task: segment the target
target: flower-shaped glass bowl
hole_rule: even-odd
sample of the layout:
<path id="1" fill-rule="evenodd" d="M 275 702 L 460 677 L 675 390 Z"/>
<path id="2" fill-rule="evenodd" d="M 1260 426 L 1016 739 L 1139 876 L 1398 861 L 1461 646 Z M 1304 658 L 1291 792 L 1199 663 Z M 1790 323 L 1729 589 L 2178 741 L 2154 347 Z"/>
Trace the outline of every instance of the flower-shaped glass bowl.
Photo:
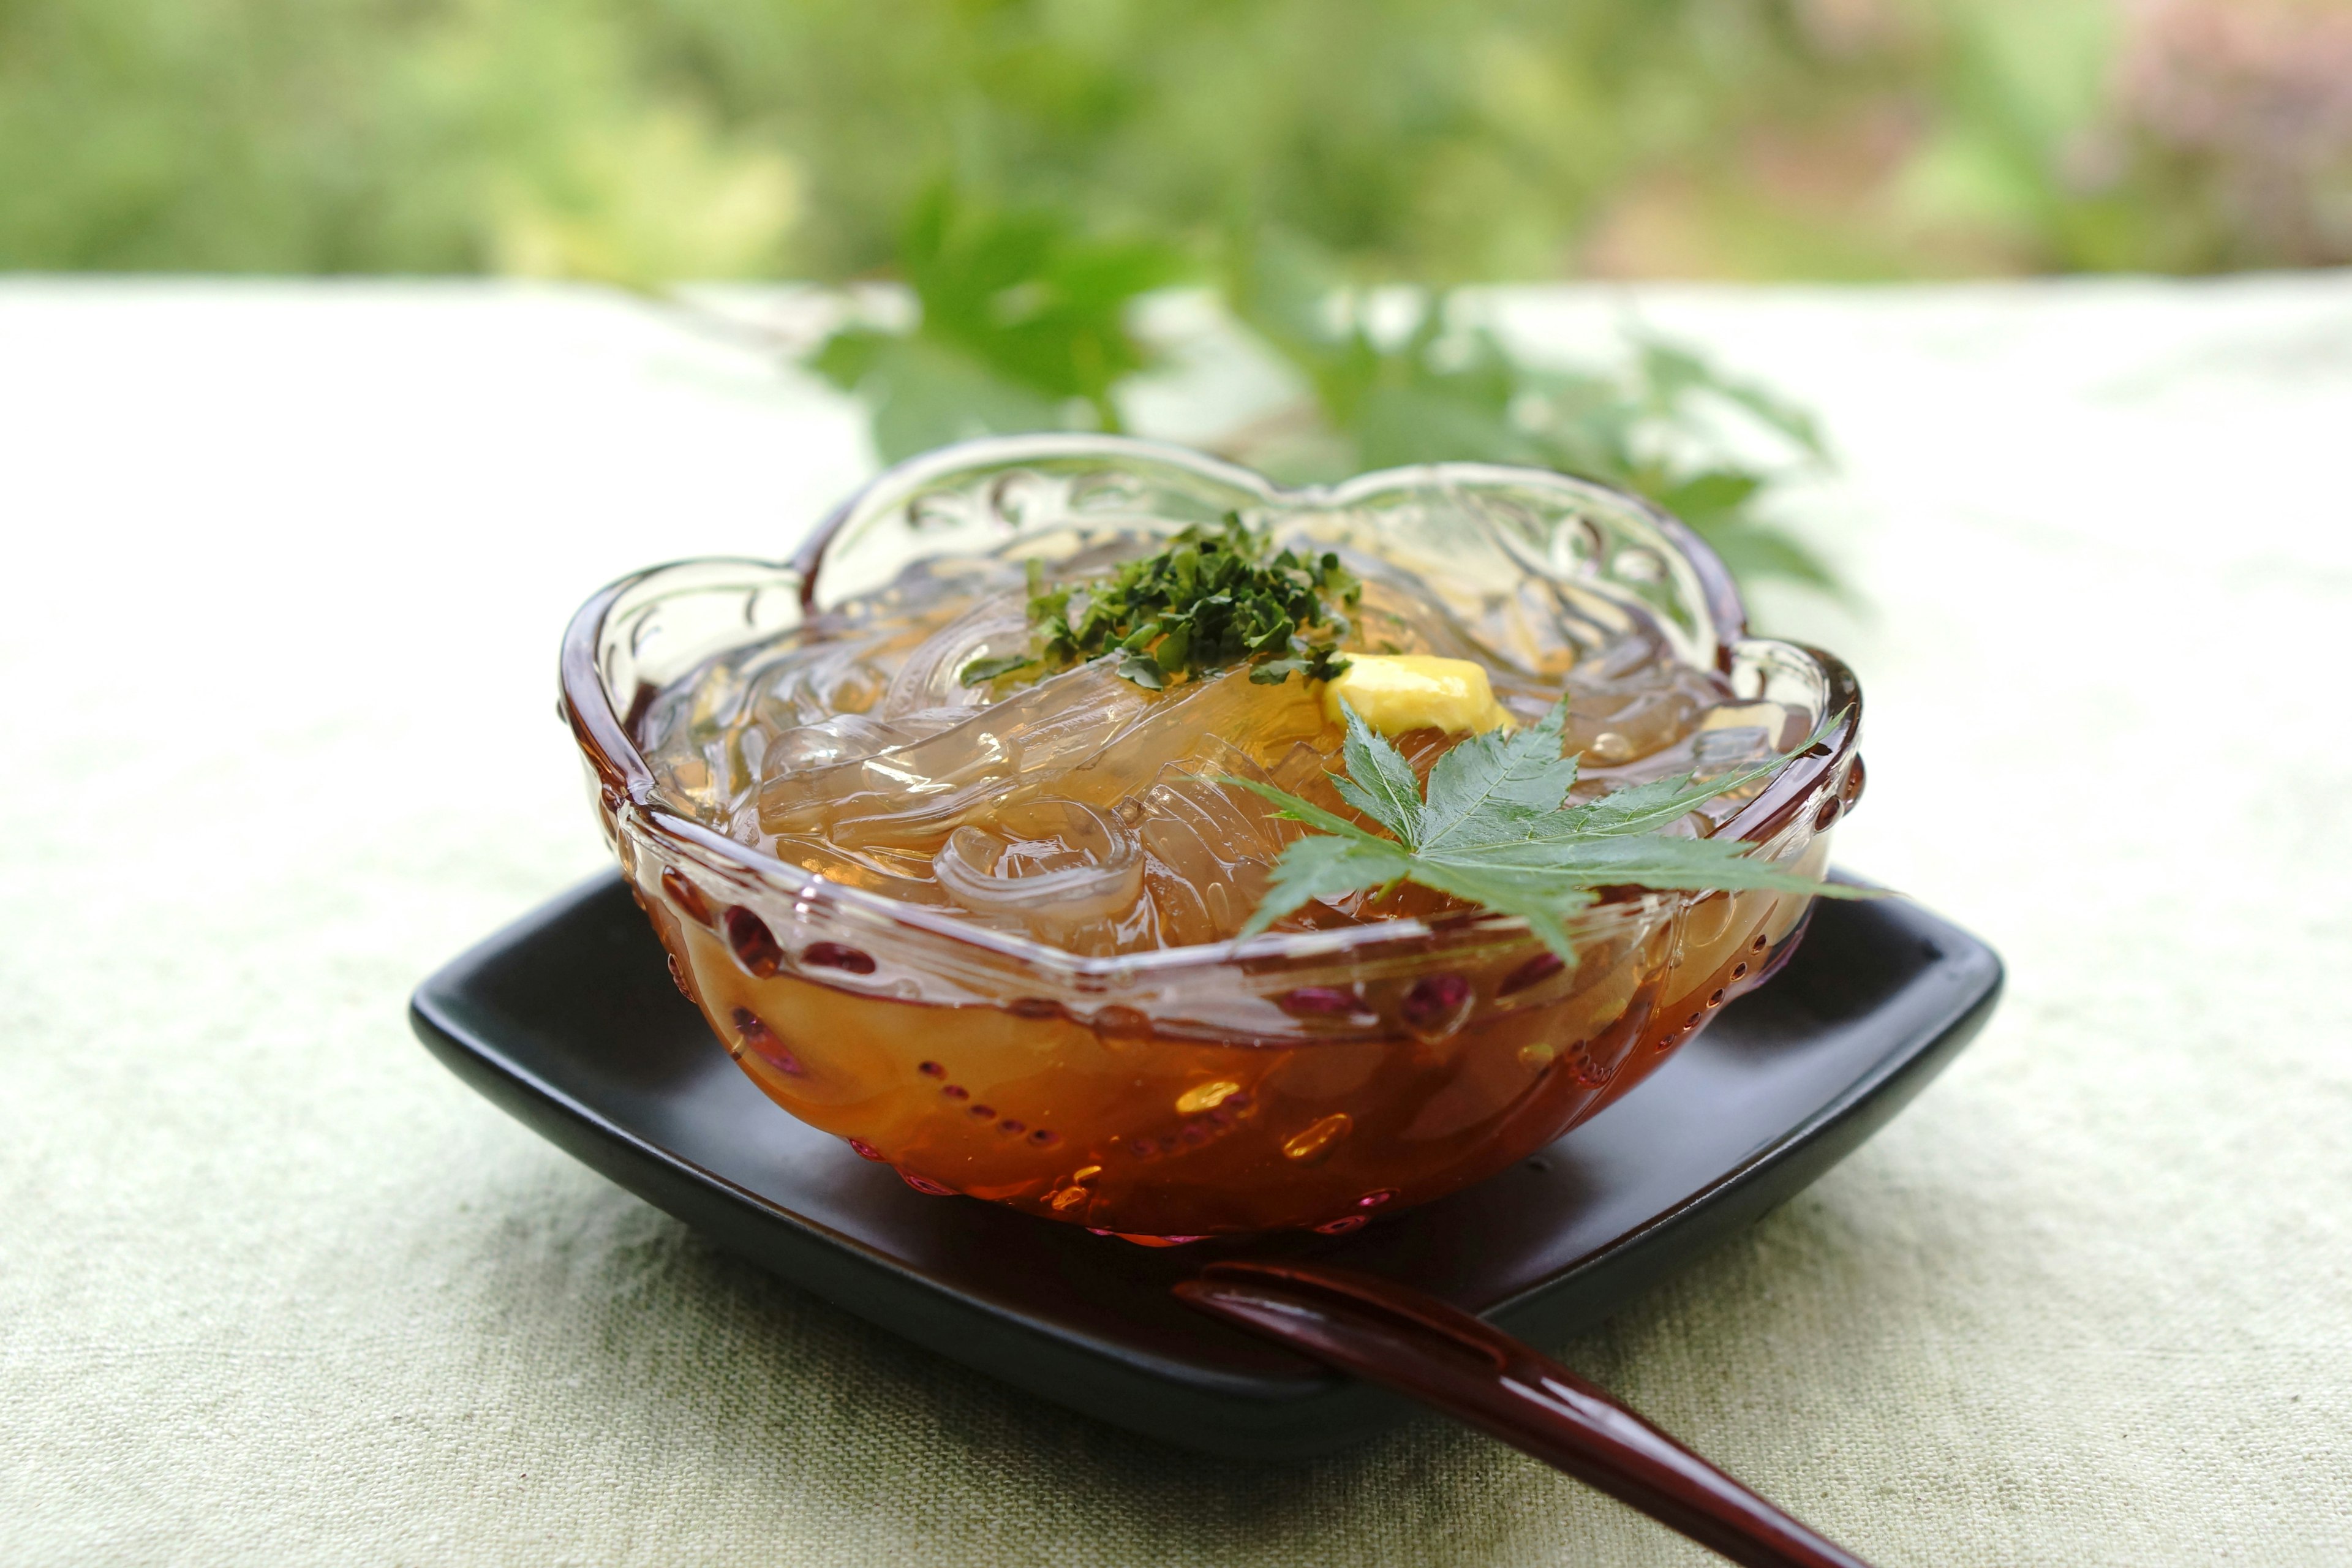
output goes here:
<path id="1" fill-rule="evenodd" d="M 587 763 L 598 816 L 684 990 L 746 1073 L 782 1107 L 933 1194 L 961 1193 L 1145 1242 L 1299 1226 L 1339 1233 L 1494 1174 L 1606 1106 L 1775 966 L 1800 937 L 1810 900 L 1791 894 L 1617 892 L 1571 921 L 1579 962 L 1564 966 L 1509 917 L 1403 920 L 1114 956 L 1085 956 L 816 876 L 740 842 L 661 791 L 633 730 L 654 695 L 723 652 L 791 630 L 808 614 L 883 587 L 913 561 L 1031 547 L 1053 556 L 1117 535 L 1164 533 L 1236 510 L 1289 540 L 1343 545 L 1390 562 L 1467 616 L 1544 605 L 1607 625 L 1647 621 L 1671 658 L 1721 676 L 1735 695 L 1840 721 L 1717 830 L 1790 870 L 1821 872 L 1832 824 L 1860 795 L 1859 691 L 1845 667 L 1819 651 L 1746 636 L 1739 597 L 1716 557 L 1685 527 L 1638 499 L 1544 471 L 1446 464 L 1369 475 L 1333 489 L 1289 490 L 1194 452 L 1114 437 L 1055 436 L 968 442 L 892 468 L 834 514 L 793 563 L 706 559 L 657 567 L 613 584 L 583 606 L 566 635 L 562 706 Z"/>

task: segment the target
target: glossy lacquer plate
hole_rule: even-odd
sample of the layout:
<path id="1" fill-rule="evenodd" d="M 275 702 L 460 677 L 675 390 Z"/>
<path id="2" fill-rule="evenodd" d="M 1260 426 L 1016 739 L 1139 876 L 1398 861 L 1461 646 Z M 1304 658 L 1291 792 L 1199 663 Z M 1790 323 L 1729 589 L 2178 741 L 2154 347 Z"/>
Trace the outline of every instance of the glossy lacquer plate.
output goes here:
<path id="1" fill-rule="evenodd" d="M 1217 1258 L 1312 1258 L 1410 1284 L 1542 1346 L 1592 1323 L 1807 1185 L 1886 1121 L 1970 1038 L 1991 1011 L 2002 981 L 1998 957 L 1976 938 L 1906 901 L 1817 901 L 1809 936 L 1769 984 L 1736 1003 L 1623 1099 L 1534 1156 L 1486 1182 L 1341 1237 L 1293 1233 L 1151 1251 L 969 1198 L 924 1195 L 836 1139 L 776 1112 L 671 983 L 660 947 L 617 876 L 583 886 L 500 932 L 424 983 L 411 1003 L 416 1033 L 459 1077 L 574 1156 L 763 1268 L 931 1349 L 1045 1397 L 1134 1430 L 1223 1455 L 1296 1457 L 1347 1446 L 1412 1413 L 1412 1405 L 1186 1309 L 1170 1289 Z"/>

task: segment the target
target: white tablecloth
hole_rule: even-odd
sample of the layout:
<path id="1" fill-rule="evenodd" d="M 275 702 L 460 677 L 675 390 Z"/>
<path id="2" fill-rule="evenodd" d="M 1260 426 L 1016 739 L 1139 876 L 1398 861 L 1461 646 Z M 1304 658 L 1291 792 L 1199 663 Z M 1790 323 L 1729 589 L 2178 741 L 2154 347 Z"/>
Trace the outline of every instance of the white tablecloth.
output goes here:
<path id="1" fill-rule="evenodd" d="M 870 466 L 856 413 L 755 350 L 616 296 L 484 285 L 187 284 L 0 281 L 0 1561 L 14 1563 L 1685 1563 L 1698 1552 L 1533 1462 L 1433 1421 L 1297 1468 L 1234 1466 L 1167 1450 L 1016 1394 L 761 1275 L 580 1167 L 463 1089 L 408 1037 L 406 990 L 457 949 L 603 864 L 552 701 L 554 640 L 574 604 L 610 576 L 660 557 L 779 551 Z M 1537 290 L 1509 303 L 1533 342 L 1602 342 L 1626 305 L 1819 408 L 1845 460 L 1840 476 L 1791 502 L 1862 586 L 1861 614 L 1770 599 L 1767 614 L 1848 654 L 1868 688 L 1872 787 L 1840 856 L 1987 935 L 2011 964 L 2010 996 L 1980 1042 L 1874 1143 L 1752 1233 L 1562 1352 L 1705 1452 L 1887 1565 L 2352 1562 L 2352 1063 L 2341 987 L 2352 963 L 2352 737 L 2342 670 L 2352 613 L 2352 277 L 2182 284 L 2121 282 L 1899 289 Z"/>

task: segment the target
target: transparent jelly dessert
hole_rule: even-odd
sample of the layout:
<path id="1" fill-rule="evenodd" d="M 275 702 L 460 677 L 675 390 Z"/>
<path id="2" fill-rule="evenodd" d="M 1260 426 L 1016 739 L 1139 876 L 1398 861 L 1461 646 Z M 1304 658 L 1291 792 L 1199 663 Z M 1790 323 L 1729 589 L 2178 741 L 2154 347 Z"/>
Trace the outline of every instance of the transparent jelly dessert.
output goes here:
<path id="1" fill-rule="evenodd" d="M 1288 491 L 1198 454 L 1113 437 L 1049 437 L 971 442 L 891 469 L 833 517 L 794 563 L 698 560 L 643 572 L 601 592 L 575 617 L 562 653 L 563 708 L 588 763 L 599 816 L 678 980 L 741 1068 L 777 1103 L 932 1194 L 962 1194 L 1148 1243 L 1291 1227 L 1342 1232 L 1499 1172 L 1608 1104 L 1787 955 L 1811 905 L 1802 890 L 1664 891 L 1615 885 L 1564 918 L 1570 952 L 1518 918 L 1411 880 L 1306 899 L 1254 931 L 1286 854 L 1315 827 L 1278 809 L 1284 795 L 1362 823 L 1342 793 L 1343 691 L 1379 725 L 1418 785 L 1472 735 L 1526 736 L 1549 721 L 1581 763 L 1568 805 L 1653 779 L 1745 779 L 1675 819 L 1665 833 L 1738 845 L 1738 859 L 1819 876 L 1833 823 L 1860 795 L 1859 694 L 1846 668 L 1820 651 L 1751 637 L 1721 564 L 1685 529 L 1634 498 L 1541 471 L 1457 464 L 1371 475 L 1331 489 Z M 1154 672 L 1123 651 L 1039 657 L 1039 584 L 1086 584 L 1236 525 L 1348 589 L 1314 667 L 1269 680 L 1265 658 Z M 1398 707 L 1379 681 L 1467 668 L 1486 706 Z"/>

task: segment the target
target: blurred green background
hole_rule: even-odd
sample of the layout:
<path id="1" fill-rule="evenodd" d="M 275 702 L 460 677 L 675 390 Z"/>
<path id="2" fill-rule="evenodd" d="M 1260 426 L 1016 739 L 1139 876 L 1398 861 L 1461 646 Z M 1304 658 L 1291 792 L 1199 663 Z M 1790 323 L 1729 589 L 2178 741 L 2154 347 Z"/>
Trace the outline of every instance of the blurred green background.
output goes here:
<path id="1" fill-rule="evenodd" d="M 1143 326 L 1145 300 L 1176 284 L 1205 290 L 1222 331 L 1250 342 L 1286 399 L 1204 444 L 1286 480 L 1453 458 L 1547 465 L 1642 491 L 1700 529 L 1741 578 L 1843 592 L 1786 499 L 1833 460 L 1832 436 L 1764 386 L 1719 374 L 1692 347 L 1632 335 L 1616 356 L 1570 363 L 1515 349 L 1468 282 L 1563 278 L 1898 279 L 2123 269 L 2188 273 L 2352 261 L 2352 0 L 0 0 L 0 269 L 520 275 L 598 279 L 710 310 L 670 283 L 720 279 L 887 279 L 898 289 L 841 292 L 821 341 L 777 343 L 864 403 L 881 459 L 988 431 L 1129 428 L 1135 376 L 1181 357 Z"/>
<path id="2" fill-rule="evenodd" d="M 1206 245 L 1241 225 L 1293 230 L 1354 276 L 1434 281 L 1586 276 L 1869 279 L 2079 269 L 2210 270 L 2352 260 L 2352 5 L 2344 0 L 0 0 L 0 268 L 563 274 L 641 284 L 687 277 L 856 277 L 890 264 L 917 196 L 943 181 L 1002 202 L 1083 212 L 1090 226 Z"/>

